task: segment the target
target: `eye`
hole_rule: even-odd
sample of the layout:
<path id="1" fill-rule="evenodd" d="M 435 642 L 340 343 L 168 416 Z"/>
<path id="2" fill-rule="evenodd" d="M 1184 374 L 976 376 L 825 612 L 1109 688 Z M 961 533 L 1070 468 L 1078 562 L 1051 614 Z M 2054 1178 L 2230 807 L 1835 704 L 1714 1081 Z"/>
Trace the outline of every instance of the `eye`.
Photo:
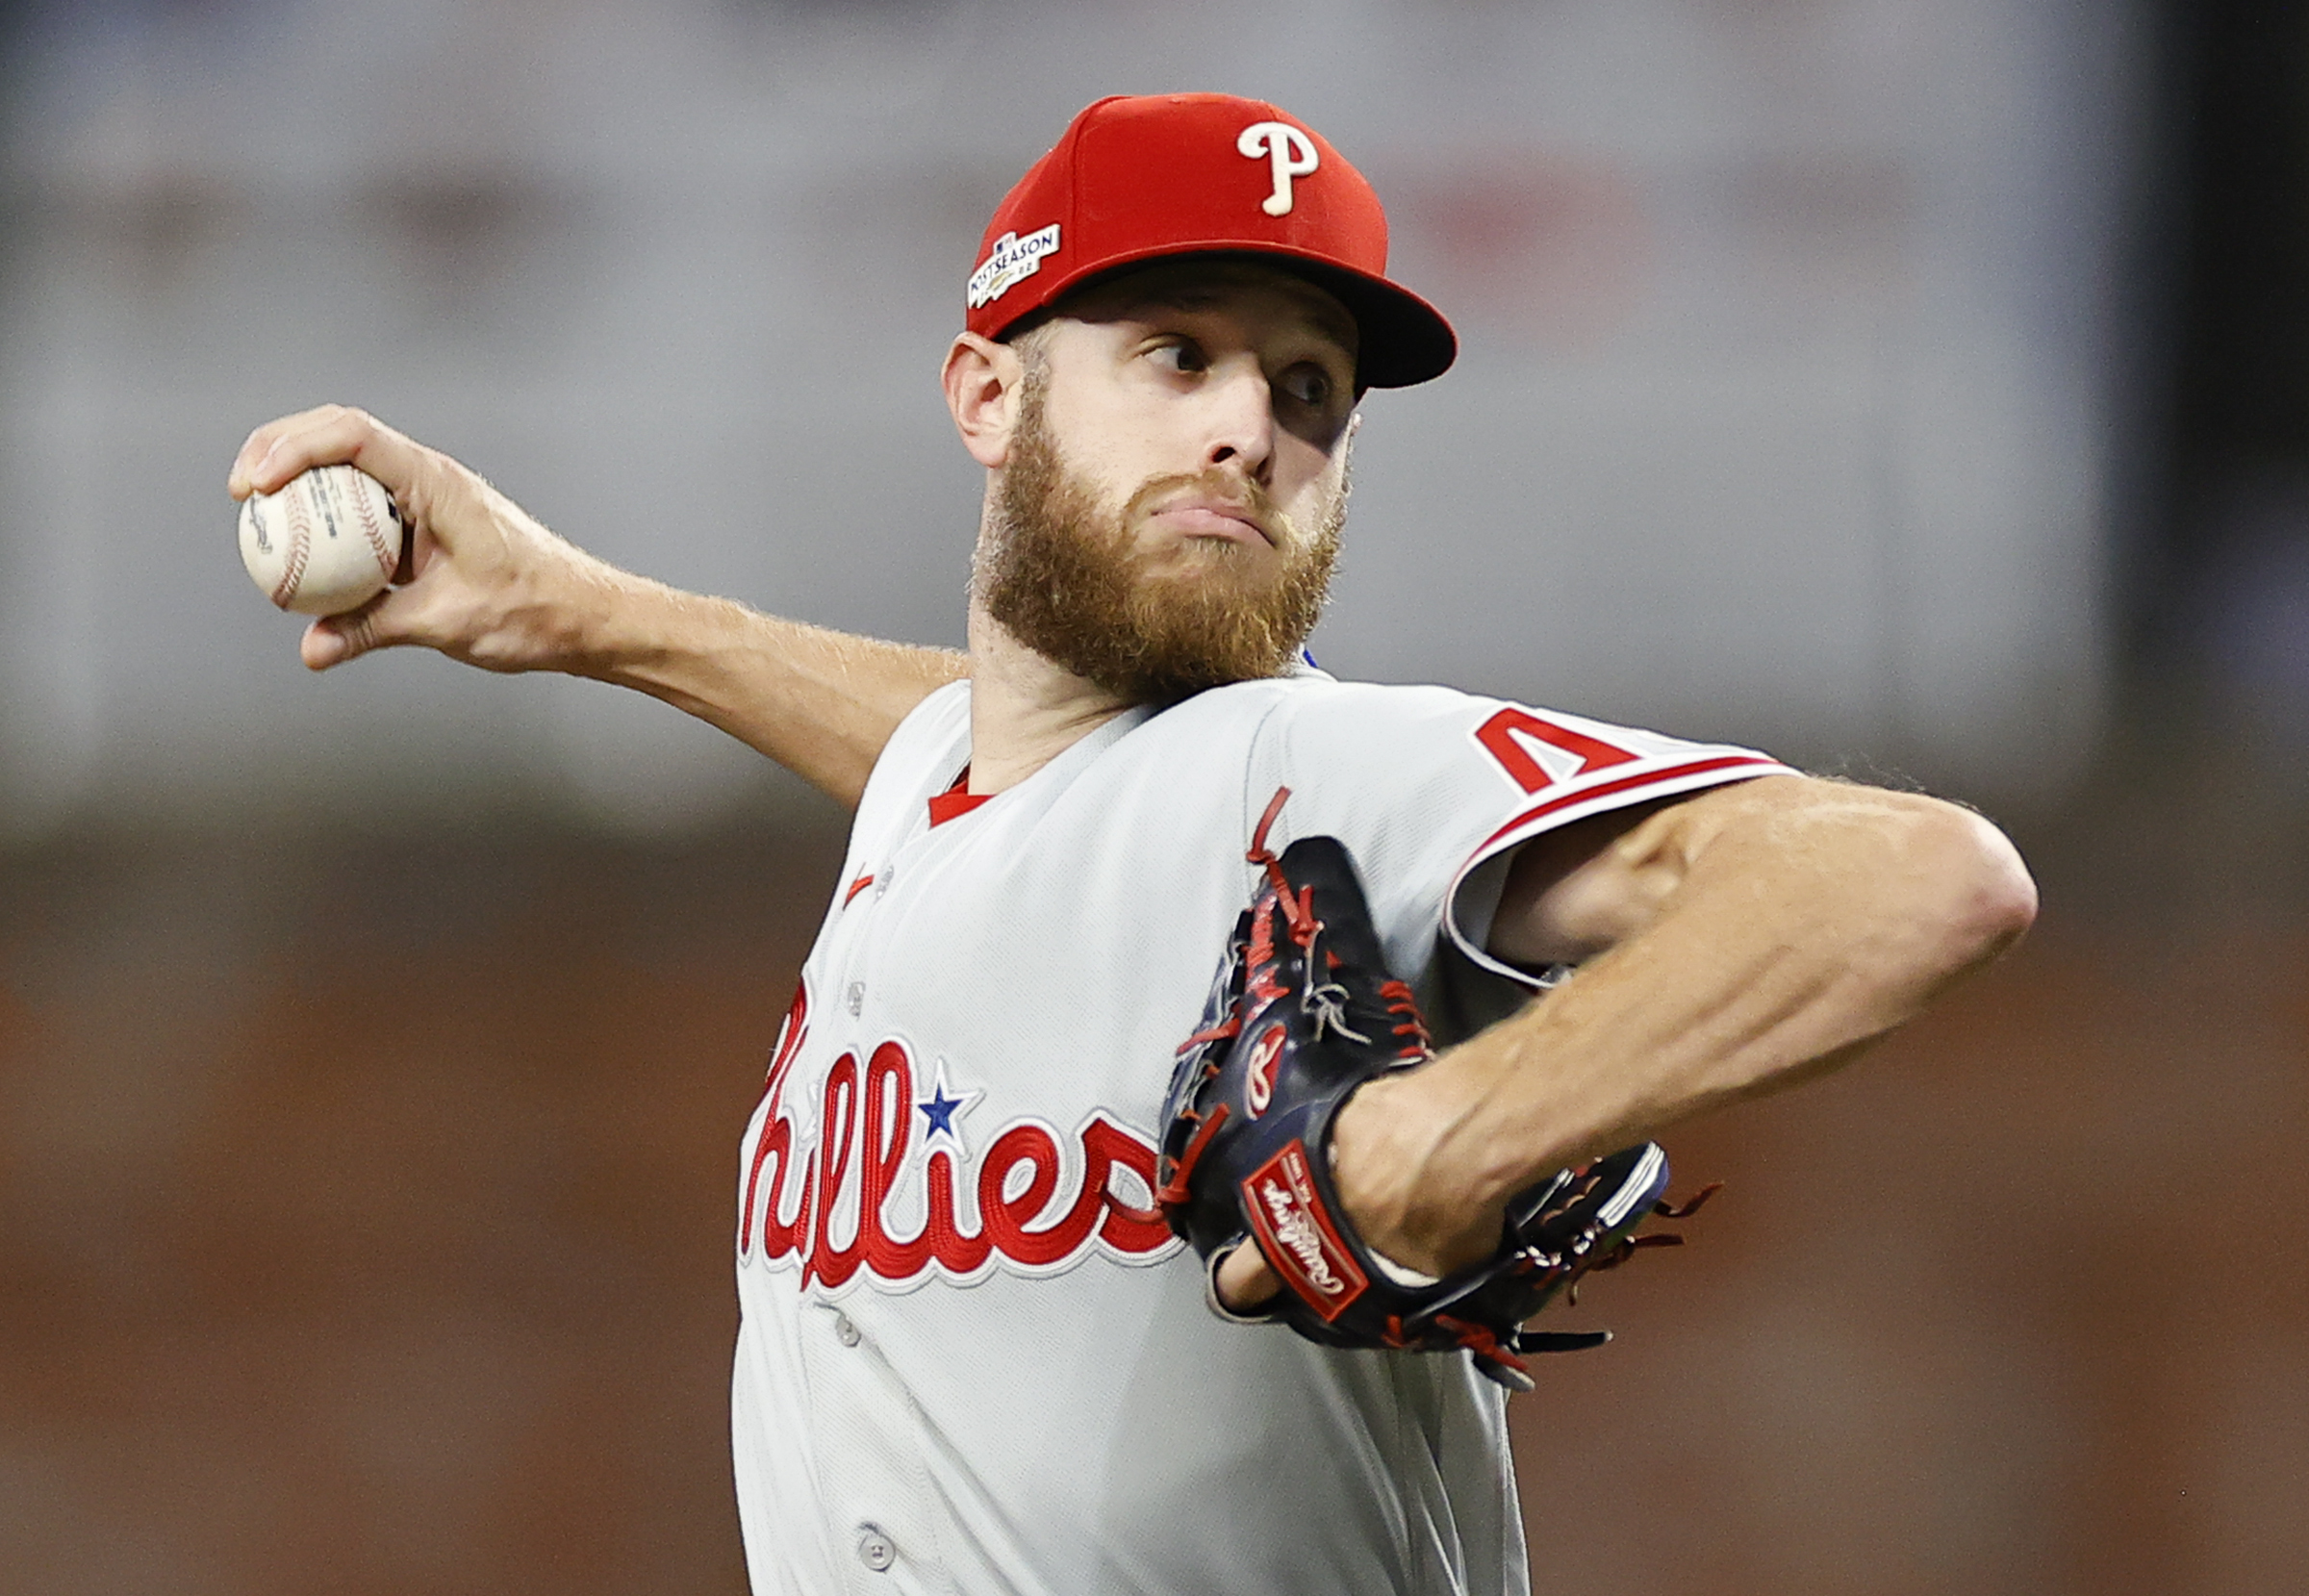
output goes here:
<path id="1" fill-rule="evenodd" d="M 1302 364 L 1286 369 L 1276 385 L 1280 392 L 1295 402 L 1312 409 L 1321 409 L 1329 403 L 1335 390 L 1335 385 L 1330 373 L 1319 367 L 1309 364 Z"/>
<path id="2" fill-rule="evenodd" d="M 1151 357 L 1163 369 L 1181 375 L 1200 374 L 1208 368 L 1208 361 L 1201 347 L 1194 340 L 1183 337 L 1174 337 L 1155 345 L 1150 352 Z"/>

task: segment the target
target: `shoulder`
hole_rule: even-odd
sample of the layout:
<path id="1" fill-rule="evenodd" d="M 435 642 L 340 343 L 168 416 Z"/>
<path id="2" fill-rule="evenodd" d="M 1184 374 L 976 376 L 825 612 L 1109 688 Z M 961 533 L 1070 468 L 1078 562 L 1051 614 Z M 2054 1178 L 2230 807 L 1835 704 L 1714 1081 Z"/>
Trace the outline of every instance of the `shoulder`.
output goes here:
<path id="1" fill-rule="evenodd" d="M 923 697 L 901 722 L 893 741 L 909 734 L 920 735 L 934 726 L 967 725 L 970 710 L 972 681 L 965 676 L 938 686 Z"/>
<path id="2" fill-rule="evenodd" d="M 1314 736 L 1349 729 L 1408 729 L 1424 724 L 1455 727 L 1468 713 L 1496 706 L 1501 700 L 1484 698 L 1447 687 L 1343 681 L 1319 671 L 1309 671 L 1283 677 L 1242 682 L 1207 690 L 1164 712 L 1157 720 L 1184 729 L 1252 728 L 1264 738 L 1277 735 Z"/>
<path id="3" fill-rule="evenodd" d="M 1448 688 L 1339 681 L 1322 673 L 1307 673 L 1238 683 L 1205 691 L 1152 719 L 1146 743 L 1191 750 L 1198 760 L 1248 759 L 1250 778 L 1334 788 L 1342 796 L 1359 790 L 1373 797 L 1427 782 L 1450 767 L 1464 766 L 1480 749 L 1473 734 L 1500 703 Z"/>
<path id="4" fill-rule="evenodd" d="M 1377 737 L 1422 736 L 1463 737 L 1502 701 L 1437 685 L 1406 685 L 1336 680 L 1326 676 L 1303 676 L 1276 684 L 1283 689 L 1268 729 L 1313 748 L 1336 742 L 1343 752 L 1370 747 Z"/>
<path id="5" fill-rule="evenodd" d="M 874 773 L 874 779 L 882 778 L 886 769 L 896 773 L 927 758 L 944 757 L 959 744 L 966 751 L 971 711 L 971 682 L 967 677 L 945 684 L 926 695 L 901 721 L 886 745 Z"/>
<path id="6" fill-rule="evenodd" d="M 901 721 L 878 755 L 858 804 L 852 834 L 870 831 L 879 820 L 894 813 L 911 813 L 929 791 L 943 791 L 969 759 L 970 682 L 965 678 L 943 685 L 926 696 Z"/>

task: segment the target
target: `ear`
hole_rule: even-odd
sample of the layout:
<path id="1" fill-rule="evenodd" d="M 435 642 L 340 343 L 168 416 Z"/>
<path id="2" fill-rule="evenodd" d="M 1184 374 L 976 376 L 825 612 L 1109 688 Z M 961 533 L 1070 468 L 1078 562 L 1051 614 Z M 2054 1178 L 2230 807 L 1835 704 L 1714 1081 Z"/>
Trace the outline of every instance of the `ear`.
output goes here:
<path id="1" fill-rule="evenodd" d="M 949 408 L 965 447 L 976 461 L 991 470 L 1006 464 L 1009 441 L 1025 369 L 1018 352 L 1007 345 L 966 331 L 957 335 L 948 353 L 941 377 Z"/>

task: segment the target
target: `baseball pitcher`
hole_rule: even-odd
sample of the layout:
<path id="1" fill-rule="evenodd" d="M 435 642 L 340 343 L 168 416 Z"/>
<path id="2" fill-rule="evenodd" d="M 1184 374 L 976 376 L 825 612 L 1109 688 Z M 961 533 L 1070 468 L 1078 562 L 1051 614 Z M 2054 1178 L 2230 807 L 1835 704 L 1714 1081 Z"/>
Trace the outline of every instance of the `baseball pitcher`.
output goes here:
<path id="1" fill-rule="evenodd" d="M 987 226 L 942 377 L 959 443 L 985 472 L 963 655 L 843 636 L 649 583 L 564 544 L 464 467 L 353 410 L 328 406 L 258 428 L 231 471 L 235 496 L 275 492 L 309 468 L 349 462 L 385 483 L 411 533 L 398 585 L 306 632 L 302 658 L 318 671 L 382 646 L 422 645 L 494 671 L 561 670 L 649 692 L 740 738 L 855 810 L 847 856 L 740 1145 L 731 1218 L 740 1305 L 731 1431 L 752 1586 L 771 1593 L 1506 1593 L 1529 1589 L 1504 1406 L 1537 1350 L 1576 1340 L 1525 1322 L 1585 1276 L 1671 1229 L 1663 1127 L 1840 1066 L 2022 933 L 2036 908 L 2030 878 L 2001 834 L 1954 804 L 1806 776 L 1737 743 L 1695 743 L 1472 693 L 1332 680 L 1304 658 L 1343 532 L 1350 449 L 1365 393 L 1439 377 L 1457 352 L 1444 316 L 1387 275 L 1386 221 L 1371 186 L 1325 138 L 1270 103 L 1191 94 L 1099 101 L 1020 180 Z"/>

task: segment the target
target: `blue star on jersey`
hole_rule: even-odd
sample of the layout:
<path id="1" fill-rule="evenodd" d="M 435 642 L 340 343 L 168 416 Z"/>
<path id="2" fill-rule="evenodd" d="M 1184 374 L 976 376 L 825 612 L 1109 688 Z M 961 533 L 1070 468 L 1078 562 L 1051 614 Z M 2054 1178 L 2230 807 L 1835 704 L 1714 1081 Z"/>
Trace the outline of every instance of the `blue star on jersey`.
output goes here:
<path id="1" fill-rule="evenodd" d="M 952 1120 L 954 1111 L 961 1106 L 961 1100 L 946 1097 L 942 1088 L 935 1096 L 918 1105 L 929 1122 L 929 1134 L 953 1134 Z"/>
<path id="2" fill-rule="evenodd" d="M 941 1056 L 937 1061 L 931 1095 L 915 1104 L 928 1122 L 925 1136 L 925 1146 L 942 1135 L 959 1151 L 967 1152 L 957 1121 L 983 1093 L 975 1089 L 955 1094 L 949 1087 L 946 1060 Z"/>

